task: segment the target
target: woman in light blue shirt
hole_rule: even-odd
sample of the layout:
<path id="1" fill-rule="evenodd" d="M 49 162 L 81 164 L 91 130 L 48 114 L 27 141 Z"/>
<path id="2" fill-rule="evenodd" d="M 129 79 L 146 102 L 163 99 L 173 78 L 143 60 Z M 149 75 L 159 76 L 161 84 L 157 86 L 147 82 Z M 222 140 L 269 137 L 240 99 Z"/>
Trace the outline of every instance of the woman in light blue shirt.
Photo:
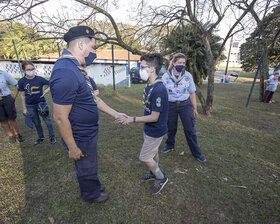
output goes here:
<path id="1" fill-rule="evenodd" d="M 18 94 L 17 87 L 18 82 L 11 76 L 6 72 L 0 70 L 0 121 L 1 125 L 5 132 L 8 137 L 9 135 L 9 142 L 11 143 L 15 143 L 16 139 L 20 142 L 24 142 L 24 138 L 20 135 L 18 125 L 16 120 L 17 116 L 15 105 L 15 101 Z M 15 88 L 14 96 L 10 95 L 12 94 L 7 84 L 13 85 L 17 88 Z M 15 137 L 13 134 L 14 131 Z"/>
<path id="2" fill-rule="evenodd" d="M 162 76 L 162 80 L 168 92 L 169 109 L 168 114 L 168 138 L 166 141 L 166 146 L 162 150 L 163 154 L 174 150 L 175 142 L 175 138 L 177 130 L 178 120 L 178 114 L 182 122 L 186 139 L 193 156 L 200 162 L 205 162 L 206 160 L 205 156 L 201 152 L 201 150 L 197 143 L 197 139 L 195 125 L 195 119 L 198 115 L 196 101 L 196 93 L 195 95 L 196 88 L 192 76 L 189 72 L 185 71 L 186 60 L 186 56 L 181 53 L 175 54 L 170 63 L 168 71 Z"/>

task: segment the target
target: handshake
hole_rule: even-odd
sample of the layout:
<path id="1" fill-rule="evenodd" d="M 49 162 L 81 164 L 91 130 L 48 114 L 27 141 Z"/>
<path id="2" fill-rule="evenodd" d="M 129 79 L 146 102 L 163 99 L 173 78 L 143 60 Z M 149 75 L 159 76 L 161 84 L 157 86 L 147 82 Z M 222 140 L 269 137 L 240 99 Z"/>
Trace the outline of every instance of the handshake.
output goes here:
<path id="1" fill-rule="evenodd" d="M 114 115 L 115 121 L 115 123 L 123 125 L 129 125 L 134 122 L 135 122 L 134 119 L 134 117 L 131 117 L 123 113 L 118 113 L 118 112 Z"/>

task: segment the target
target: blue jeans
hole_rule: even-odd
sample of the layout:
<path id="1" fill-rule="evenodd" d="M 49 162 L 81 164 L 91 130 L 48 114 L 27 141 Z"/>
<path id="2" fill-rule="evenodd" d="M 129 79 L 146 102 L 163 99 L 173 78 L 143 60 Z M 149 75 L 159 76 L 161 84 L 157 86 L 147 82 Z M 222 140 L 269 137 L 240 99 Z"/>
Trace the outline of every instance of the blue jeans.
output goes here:
<path id="1" fill-rule="evenodd" d="M 188 99 L 188 100 L 179 104 L 169 102 L 168 121 L 168 138 L 166 141 L 166 145 L 170 148 L 174 148 L 175 142 L 175 138 L 177 130 L 178 119 L 178 115 L 179 115 L 183 126 L 186 139 L 193 156 L 197 158 L 200 158 L 202 154 L 201 151 L 200 147 L 198 146 L 196 132 L 195 125 L 195 121 L 193 113 L 192 106 L 190 99 Z"/>
<path id="2" fill-rule="evenodd" d="M 37 111 L 38 104 L 34 104 L 36 105 L 26 105 L 27 110 L 30 115 L 31 113 L 32 119 L 32 120 L 36 128 L 37 133 L 39 137 L 40 138 L 44 139 L 44 135 L 38 110 Z M 47 126 L 49 134 L 50 139 L 51 138 L 55 137 L 53 127 L 52 122 L 49 116 L 49 115 L 45 117 L 42 118 Z"/>

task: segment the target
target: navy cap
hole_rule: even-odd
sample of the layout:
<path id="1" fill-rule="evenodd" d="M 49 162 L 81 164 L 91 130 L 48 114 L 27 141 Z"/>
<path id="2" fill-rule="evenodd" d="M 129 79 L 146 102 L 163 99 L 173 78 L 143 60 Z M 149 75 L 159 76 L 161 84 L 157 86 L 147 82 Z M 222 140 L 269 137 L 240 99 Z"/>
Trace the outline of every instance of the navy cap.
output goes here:
<path id="1" fill-rule="evenodd" d="M 94 33 L 93 29 L 87 26 L 77 26 L 70 28 L 68 32 L 64 35 L 64 40 L 68 43 L 73 40 L 79 37 L 89 37 L 93 38 L 94 37 Z"/>

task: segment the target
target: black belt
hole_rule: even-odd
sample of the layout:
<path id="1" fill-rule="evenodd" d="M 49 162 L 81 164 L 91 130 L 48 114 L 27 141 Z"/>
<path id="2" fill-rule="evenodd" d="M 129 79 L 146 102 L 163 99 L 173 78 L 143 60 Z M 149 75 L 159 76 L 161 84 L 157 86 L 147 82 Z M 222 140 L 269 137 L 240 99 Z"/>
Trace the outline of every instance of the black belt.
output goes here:
<path id="1" fill-rule="evenodd" d="M 173 102 L 169 101 L 169 103 L 179 104 L 187 101 L 188 100 L 184 100 L 182 101 L 171 101 Z"/>
<path id="2" fill-rule="evenodd" d="M 6 98 L 10 97 L 12 95 L 8 95 L 6 96 L 0 96 L 0 100 L 4 100 Z"/>

